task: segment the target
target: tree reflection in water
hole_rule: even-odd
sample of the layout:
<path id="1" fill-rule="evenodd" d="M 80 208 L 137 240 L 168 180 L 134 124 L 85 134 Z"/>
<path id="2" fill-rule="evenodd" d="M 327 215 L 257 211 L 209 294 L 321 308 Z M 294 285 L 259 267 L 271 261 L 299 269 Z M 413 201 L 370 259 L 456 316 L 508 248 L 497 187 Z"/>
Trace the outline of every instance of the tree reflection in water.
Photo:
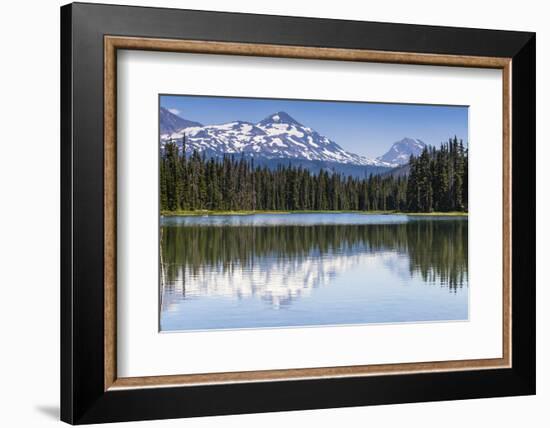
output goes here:
<path id="1" fill-rule="evenodd" d="M 405 270 L 409 276 L 419 276 L 425 284 L 446 287 L 451 292 L 468 285 L 468 219 L 434 220 L 423 218 L 394 224 L 322 225 L 213 226 L 207 224 L 182 226 L 162 225 L 162 254 L 164 278 L 163 283 L 167 289 L 180 288 L 182 294 L 189 293 L 189 298 L 199 295 L 256 295 L 276 306 L 288 304 L 295 298 L 309 292 L 313 288 L 329 283 L 331 278 L 343 271 L 365 261 L 368 256 L 388 256 L 388 268 Z M 405 261 L 405 269 L 402 263 L 395 267 L 396 260 Z M 368 266 L 364 274 L 368 280 Z"/>

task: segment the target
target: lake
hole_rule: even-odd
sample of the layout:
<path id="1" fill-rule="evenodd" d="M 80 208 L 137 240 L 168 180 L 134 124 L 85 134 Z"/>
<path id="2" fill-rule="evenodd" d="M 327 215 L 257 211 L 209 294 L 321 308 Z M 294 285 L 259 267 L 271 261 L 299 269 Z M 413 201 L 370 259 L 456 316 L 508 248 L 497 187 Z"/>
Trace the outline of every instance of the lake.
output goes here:
<path id="1" fill-rule="evenodd" d="M 468 218 L 459 216 L 368 215 L 359 213 L 225 215 L 161 217 L 160 330 L 164 332 L 215 329 L 274 328 L 288 327 L 385 323 L 449 321 L 468 320 Z"/>

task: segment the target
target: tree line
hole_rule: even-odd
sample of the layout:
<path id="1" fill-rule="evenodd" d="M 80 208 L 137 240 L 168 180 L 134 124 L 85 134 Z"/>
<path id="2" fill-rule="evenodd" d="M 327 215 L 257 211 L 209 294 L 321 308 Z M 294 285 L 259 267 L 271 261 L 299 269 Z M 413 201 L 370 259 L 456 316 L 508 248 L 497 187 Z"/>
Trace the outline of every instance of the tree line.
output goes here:
<path id="1" fill-rule="evenodd" d="M 458 140 L 456 136 L 440 146 L 438 150 L 434 147 L 425 148 L 419 157 L 411 157 L 409 163 L 410 168 L 407 186 L 407 202 L 408 210 L 416 212 L 447 211 L 468 211 L 468 162 L 467 151 L 464 147 L 462 140 Z"/>
<path id="2" fill-rule="evenodd" d="M 372 175 L 360 178 L 323 170 L 316 174 L 301 166 L 281 165 L 274 169 L 264 166 L 255 166 L 253 158 L 239 157 L 227 155 L 220 160 L 195 151 L 190 156 L 186 155 L 185 137 L 181 148 L 173 141 L 166 143 L 160 159 L 160 202 L 162 211 L 219 210 L 223 211 L 252 210 L 392 210 L 418 212 L 447 211 L 467 211 L 467 151 L 456 137 L 438 148 L 427 148 L 417 157 L 411 156 L 409 164 L 409 174 L 398 174 Z"/>

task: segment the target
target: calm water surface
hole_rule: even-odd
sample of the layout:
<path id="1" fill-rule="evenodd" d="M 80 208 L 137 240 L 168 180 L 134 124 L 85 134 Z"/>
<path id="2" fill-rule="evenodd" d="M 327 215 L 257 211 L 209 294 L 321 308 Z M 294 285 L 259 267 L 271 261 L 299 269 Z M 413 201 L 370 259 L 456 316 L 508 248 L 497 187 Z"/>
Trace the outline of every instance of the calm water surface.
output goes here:
<path id="1" fill-rule="evenodd" d="M 163 331 L 284 327 L 347 324 L 468 320 L 468 217 L 417 217 L 401 215 L 336 214 L 265 214 L 240 216 L 198 216 L 166 217 L 161 219 L 161 303 L 160 326 Z"/>

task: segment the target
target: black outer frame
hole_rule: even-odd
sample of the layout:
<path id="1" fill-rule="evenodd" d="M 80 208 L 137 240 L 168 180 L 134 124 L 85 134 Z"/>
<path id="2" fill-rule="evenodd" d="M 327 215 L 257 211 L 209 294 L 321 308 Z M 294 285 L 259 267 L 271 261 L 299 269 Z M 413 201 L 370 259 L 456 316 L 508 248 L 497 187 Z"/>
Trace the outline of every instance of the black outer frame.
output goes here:
<path id="1" fill-rule="evenodd" d="M 535 33 L 365 22 L 153 8 L 74 3 L 61 7 L 61 420 L 76 424 L 354 406 L 535 394 L 535 44 Z M 523 208 L 512 212 L 512 369 L 501 369 L 328 379 L 318 379 L 201 386 L 104 391 L 103 192 L 103 35 L 110 35 L 344 48 L 423 53 L 503 57 L 512 58 L 512 205 Z"/>

